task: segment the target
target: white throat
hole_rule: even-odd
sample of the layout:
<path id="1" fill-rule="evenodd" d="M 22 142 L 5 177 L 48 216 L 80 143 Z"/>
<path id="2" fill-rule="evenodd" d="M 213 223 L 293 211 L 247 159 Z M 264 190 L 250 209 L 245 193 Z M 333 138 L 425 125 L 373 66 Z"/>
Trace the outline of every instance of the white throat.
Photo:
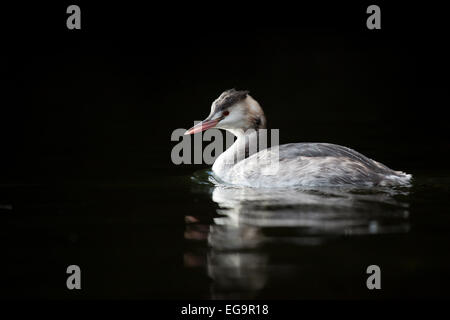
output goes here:
<path id="1" fill-rule="evenodd" d="M 214 163 L 212 168 L 214 172 L 217 175 L 221 177 L 226 177 L 230 169 L 239 162 L 247 158 L 253 154 L 258 152 L 258 143 L 259 141 L 258 136 L 259 134 L 257 130 L 248 130 L 244 132 L 243 130 L 237 130 L 229 129 L 229 131 L 237 137 L 236 141 L 224 152 L 216 159 Z"/>

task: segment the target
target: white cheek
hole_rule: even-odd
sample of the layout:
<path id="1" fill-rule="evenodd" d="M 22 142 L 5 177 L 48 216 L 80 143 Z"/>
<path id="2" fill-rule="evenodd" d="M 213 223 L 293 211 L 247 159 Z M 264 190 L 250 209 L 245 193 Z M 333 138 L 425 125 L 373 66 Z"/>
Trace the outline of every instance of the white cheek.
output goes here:
<path id="1" fill-rule="evenodd" d="M 229 115 L 227 116 L 221 121 L 220 122 L 218 127 L 229 128 L 237 128 L 242 127 L 245 125 L 244 116 L 240 110 L 236 109 L 231 111 Z"/>

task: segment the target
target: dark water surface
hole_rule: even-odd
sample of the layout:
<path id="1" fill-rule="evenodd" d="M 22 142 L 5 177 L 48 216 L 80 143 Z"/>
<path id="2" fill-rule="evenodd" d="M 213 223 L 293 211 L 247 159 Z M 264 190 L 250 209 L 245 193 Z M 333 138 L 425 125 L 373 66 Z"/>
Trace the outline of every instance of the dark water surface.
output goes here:
<path id="1" fill-rule="evenodd" d="M 0 239 L 2 251 L 2 296 L 12 298 L 24 297 L 67 298 L 286 298 L 449 297 L 450 271 L 449 247 L 450 241 L 449 189 L 450 175 L 439 173 L 416 174 L 412 188 L 363 190 L 335 188 L 318 190 L 298 189 L 271 190 L 229 187 L 215 183 L 206 169 L 193 173 L 158 172 L 148 181 L 112 183 L 89 181 L 37 184 L 1 184 L 0 189 Z M 82 268 L 82 290 L 77 292 L 66 290 L 66 266 L 76 264 Z M 373 292 L 366 289 L 366 267 L 373 264 L 379 265 L 382 273 L 382 291 Z"/>

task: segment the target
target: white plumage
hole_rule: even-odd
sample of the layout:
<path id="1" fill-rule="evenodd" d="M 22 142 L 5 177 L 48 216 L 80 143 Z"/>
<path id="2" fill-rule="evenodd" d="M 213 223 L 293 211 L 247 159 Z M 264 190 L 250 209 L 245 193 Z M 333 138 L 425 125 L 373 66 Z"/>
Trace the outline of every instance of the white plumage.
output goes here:
<path id="1" fill-rule="evenodd" d="M 213 102 L 210 115 L 201 123 L 188 130 L 186 134 L 196 133 L 213 127 L 227 130 L 237 136 L 235 143 L 217 158 L 213 166 L 213 171 L 217 178 L 227 183 L 244 186 L 263 188 L 299 186 L 338 186 L 347 185 L 374 186 L 409 185 L 412 176 L 399 171 L 395 171 L 380 163 L 370 159 L 352 149 L 337 145 L 325 143 L 295 143 L 272 147 L 258 152 L 249 146 L 258 145 L 259 129 L 265 128 L 266 120 L 261 107 L 246 91 L 237 91 L 233 89 L 223 92 L 220 97 Z"/>

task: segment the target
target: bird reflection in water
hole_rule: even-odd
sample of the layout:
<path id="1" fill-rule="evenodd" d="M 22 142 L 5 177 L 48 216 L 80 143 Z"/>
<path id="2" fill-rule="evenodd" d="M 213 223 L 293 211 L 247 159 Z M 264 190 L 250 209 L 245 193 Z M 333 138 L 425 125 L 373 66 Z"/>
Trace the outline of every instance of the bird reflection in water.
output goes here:
<path id="1" fill-rule="evenodd" d="M 269 189 L 227 186 L 219 183 L 209 176 L 209 184 L 196 185 L 194 192 L 209 192 L 217 206 L 216 213 L 213 217 L 187 216 L 185 239 L 206 241 L 208 249 L 204 252 L 195 254 L 191 252 L 185 254 L 185 266 L 193 266 L 206 265 L 208 276 L 212 279 L 211 298 L 256 298 L 275 270 L 269 261 L 273 248 L 280 245 L 309 246 L 319 246 L 325 242 L 341 237 L 355 237 L 363 235 L 374 235 L 392 233 L 396 234 L 409 232 L 407 189 L 377 188 L 379 189 L 332 188 L 310 189 Z M 193 179 L 200 182 L 198 176 Z"/>

